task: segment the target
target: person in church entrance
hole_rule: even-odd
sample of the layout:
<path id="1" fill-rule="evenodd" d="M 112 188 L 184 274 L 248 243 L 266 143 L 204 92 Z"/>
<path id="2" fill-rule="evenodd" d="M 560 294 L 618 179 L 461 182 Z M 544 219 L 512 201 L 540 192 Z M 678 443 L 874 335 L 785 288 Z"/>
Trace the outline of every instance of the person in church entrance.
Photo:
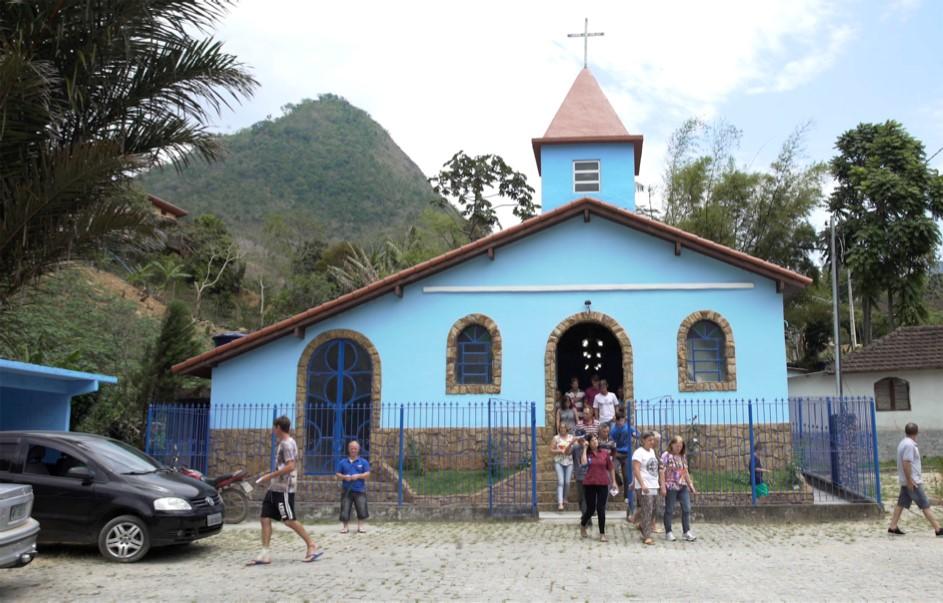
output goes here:
<path id="1" fill-rule="evenodd" d="M 597 434 L 599 429 L 600 423 L 594 416 L 593 410 L 592 406 L 586 405 L 584 408 L 582 420 L 577 424 L 577 435 L 581 435 L 588 436 Z"/>
<path id="2" fill-rule="evenodd" d="M 624 489 L 625 501 L 627 505 L 627 518 L 631 518 L 635 513 L 635 495 L 632 476 L 632 470 L 629 464 L 629 456 L 632 450 L 632 440 L 637 434 L 635 430 L 629 423 L 624 412 L 620 408 L 611 429 L 610 436 L 616 445 L 614 460 L 616 467 L 617 486 L 622 486 Z"/>
<path id="3" fill-rule="evenodd" d="M 585 394 L 580 388 L 579 379 L 578 377 L 572 377 L 570 383 L 570 390 L 565 393 L 563 398 L 569 401 L 570 405 L 577 412 L 577 418 L 581 417 L 584 404 Z"/>
<path id="4" fill-rule="evenodd" d="M 566 423 L 562 422 L 558 425 L 559 433 L 553 437 L 550 445 L 553 456 L 554 467 L 557 477 L 557 487 L 558 511 L 564 511 L 569 486 L 573 471 L 573 465 L 572 450 L 575 440 Z"/>
<path id="5" fill-rule="evenodd" d="M 592 406 L 597 413 L 600 423 L 608 425 L 613 421 L 618 401 L 614 393 L 608 391 L 608 382 L 604 379 L 598 380 L 599 392 L 594 396 Z"/>
<path id="6" fill-rule="evenodd" d="M 587 529 L 593 515 L 597 515 L 598 521 L 598 528 L 601 542 L 608 542 L 605 532 L 606 504 L 609 496 L 610 484 L 614 482 L 614 466 L 611 457 L 607 451 L 600 448 L 598 436 L 594 434 L 587 436 L 585 447 L 582 454 L 581 463 L 587 466 L 583 484 L 586 500 L 586 507 L 581 516 L 581 536 L 585 539 L 588 535 Z"/>
<path id="7" fill-rule="evenodd" d="M 560 407 L 557 411 L 557 416 L 555 424 L 557 434 L 562 433 L 561 428 L 564 425 L 567 429 L 566 433 L 574 434 L 576 430 L 578 418 L 578 414 L 576 410 L 572 405 L 568 397 L 564 397 L 560 403 Z"/>
<path id="8" fill-rule="evenodd" d="M 598 374 L 593 373 L 590 379 L 591 384 L 589 388 L 586 389 L 584 397 L 584 402 L 585 406 L 592 407 L 596 396 L 599 392 L 600 379 Z"/>

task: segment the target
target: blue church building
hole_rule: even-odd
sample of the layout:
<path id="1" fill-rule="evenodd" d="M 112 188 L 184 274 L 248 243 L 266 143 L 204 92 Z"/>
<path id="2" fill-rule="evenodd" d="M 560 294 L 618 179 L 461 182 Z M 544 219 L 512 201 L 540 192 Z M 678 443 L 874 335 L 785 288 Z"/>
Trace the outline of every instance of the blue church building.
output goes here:
<path id="1" fill-rule="evenodd" d="M 643 137 L 627 131 L 590 71 L 582 69 L 544 135 L 531 140 L 542 183 L 542 214 L 175 365 L 175 372 L 212 378 L 211 406 L 262 402 L 297 403 L 299 421 L 307 403 L 320 402 L 342 409 L 351 404 L 370 404 L 373 426 L 391 427 L 397 419 L 381 415 L 380 403 L 424 401 L 474 402 L 489 398 L 538 402 L 538 425 L 550 425 L 558 396 L 576 376 L 586 388 L 591 374 L 597 372 L 628 399 L 787 397 L 783 297 L 811 283 L 807 277 L 646 217 L 635 210 L 636 177 L 642 157 Z"/>

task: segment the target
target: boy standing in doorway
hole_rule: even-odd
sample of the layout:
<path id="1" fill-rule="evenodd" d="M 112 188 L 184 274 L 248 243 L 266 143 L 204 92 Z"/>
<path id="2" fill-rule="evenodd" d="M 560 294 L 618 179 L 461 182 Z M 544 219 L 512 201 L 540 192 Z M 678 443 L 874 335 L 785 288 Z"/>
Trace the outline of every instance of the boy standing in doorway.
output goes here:
<path id="1" fill-rule="evenodd" d="M 273 519 L 281 521 L 301 537 L 307 548 L 303 562 L 312 562 L 318 559 L 323 553 L 315 543 L 296 517 L 294 505 L 294 498 L 297 480 L 296 466 L 298 455 L 297 444 L 290 434 L 291 422 L 287 416 L 279 416 L 273 423 L 273 433 L 278 441 L 276 452 L 276 470 L 261 476 L 256 483 L 269 484 L 261 509 L 262 549 L 257 557 L 247 565 L 267 565 L 271 563 L 270 546 Z"/>

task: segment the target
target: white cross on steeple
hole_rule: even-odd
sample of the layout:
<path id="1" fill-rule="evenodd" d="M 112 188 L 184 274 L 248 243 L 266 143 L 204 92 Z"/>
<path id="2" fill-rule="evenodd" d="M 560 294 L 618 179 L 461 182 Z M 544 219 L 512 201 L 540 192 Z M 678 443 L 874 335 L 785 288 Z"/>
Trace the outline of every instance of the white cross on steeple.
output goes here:
<path id="1" fill-rule="evenodd" d="M 568 34 L 568 37 L 582 37 L 584 40 L 584 68 L 586 68 L 588 64 L 588 37 L 603 36 L 604 32 L 598 32 L 590 33 L 588 30 L 588 18 L 586 18 L 584 24 L 584 32 L 579 34 Z"/>

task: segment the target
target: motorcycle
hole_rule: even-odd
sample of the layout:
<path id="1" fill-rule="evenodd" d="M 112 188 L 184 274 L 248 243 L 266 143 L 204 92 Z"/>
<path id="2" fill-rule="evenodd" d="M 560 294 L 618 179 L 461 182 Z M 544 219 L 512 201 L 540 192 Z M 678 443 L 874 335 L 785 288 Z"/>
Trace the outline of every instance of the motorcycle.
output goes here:
<path id="1" fill-rule="evenodd" d="M 248 472 L 243 469 L 212 478 L 204 476 L 202 472 L 179 463 L 179 459 L 175 456 L 172 468 L 181 474 L 204 482 L 217 490 L 224 504 L 223 521 L 230 524 L 240 523 L 247 518 L 249 507 L 249 496 L 254 488 L 248 480 L 249 476 Z"/>

